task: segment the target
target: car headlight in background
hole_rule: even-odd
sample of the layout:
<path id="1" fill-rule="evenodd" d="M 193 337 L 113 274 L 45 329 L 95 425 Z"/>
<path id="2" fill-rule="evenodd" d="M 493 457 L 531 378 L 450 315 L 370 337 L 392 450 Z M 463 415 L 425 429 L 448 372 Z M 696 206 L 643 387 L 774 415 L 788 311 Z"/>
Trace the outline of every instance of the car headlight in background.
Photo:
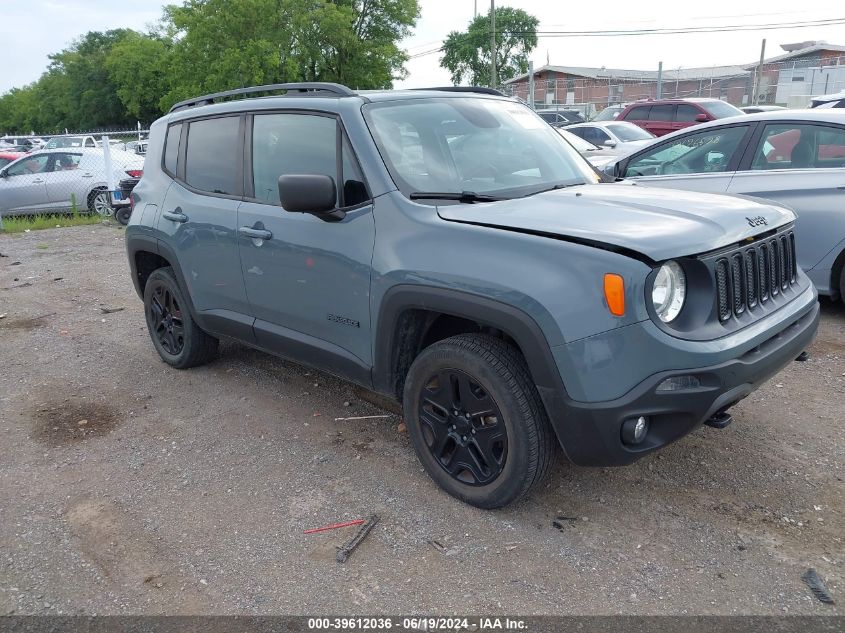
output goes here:
<path id="1" fill-rule="evenodd" d="M 668 323 L 675 319 L 680 312 L 684 304 L 686 293 L 686 286 L 685 275 L 679 264 L 673 260 L 662 265 L 654 278 L 652 289 L 652 300 L 655 311 L 662 321 Z"/>

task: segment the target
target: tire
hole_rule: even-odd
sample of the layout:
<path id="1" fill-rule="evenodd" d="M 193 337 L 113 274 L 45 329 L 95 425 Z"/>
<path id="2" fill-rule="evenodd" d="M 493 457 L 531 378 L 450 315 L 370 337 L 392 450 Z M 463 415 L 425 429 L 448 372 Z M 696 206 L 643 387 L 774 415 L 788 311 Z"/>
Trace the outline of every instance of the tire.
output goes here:
<path id="1" fill-rule="evenodd" d="M 88 195 L 87 200 L 88 211 L 93 214 L 97 214 L 106 217 L 110 216 L 113 212 L 111 205 L 109 192 L 106 188 L 99 187 L 92 190 Z"/>
<path id="2" fill-rule="evenodd" d="M 146 322 L 153 345 L 163 361 L 178 369 L 184 369 L 201 365 L 210 361 L 216 356 L 218 348 L 218 340 L 202 330 L 193 319 L 171 268 L 167 267 L 155 270 L 147 280 L 144 291 L 144 305 Z"/>
<path id="3" fill-rule="evenodd" d="M 124 226 L 128 225 L 130 220 L 132 212 L 130 206 L 124 206 L 116 209 L 115 212 L 115 217 L 120 224 Z"/>
<path id="4" fill-rule="evenodd" d="M 844 264 L 840 274 L 839 286 L 840 294 L 839 298 L 841 302 L 845 304 L 845 266 Z"/>
<path id="5" fill-rule="evenodd" d="M 511 345 L 493 337 L 479 334 L 464 334 L 445 339 L 424 349 L 414 361 L 406 378 L 403 397 L 404 415 L 410 438 L 418 457 L 429 476 L 449 494 L 473 506 L 489 509 L 505 506 L 523 497 L 548 475 L 554 453 L 555 441 L 545 410 L 522 355 Z"/>

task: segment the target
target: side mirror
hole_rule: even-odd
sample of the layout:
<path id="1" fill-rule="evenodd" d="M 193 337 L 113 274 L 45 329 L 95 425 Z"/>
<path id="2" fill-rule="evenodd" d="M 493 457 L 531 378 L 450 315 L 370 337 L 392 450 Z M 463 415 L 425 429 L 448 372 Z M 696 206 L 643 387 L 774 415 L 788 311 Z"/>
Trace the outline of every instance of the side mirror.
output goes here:
<path id="1" fill-rule="evenodd" d="M 696 115 L 695 120 L 697 122 L 706 122 L 710 119 L 709 118 L 706 114 L 702 113 L 700 113 Z"/>
<path id="2" fill-rule="evenodd" d="M 617 146 L 617 142 L 611 139 L 604 142 L 602 145 L 607 148 L 612 149 L 616 147 Z"/>
<path id="3" fill-rule="evenodd" d="M 6 169 L 2 169 L 1 171 L 0 169 L 0 178 L 7 178 L 8 176 L 7 170 Z"/>
<path id="4" fill-rule="evenodd" d="M 287 212 L 310 213 L 326 221 L 339 221 L 345 218 L 345 212 L 335 208 L 337 197 L 337 191 L 335 181 L 331 176 L 318 174 L 296 174 L 279 176 L 278 184 L 281 205 Z"/>

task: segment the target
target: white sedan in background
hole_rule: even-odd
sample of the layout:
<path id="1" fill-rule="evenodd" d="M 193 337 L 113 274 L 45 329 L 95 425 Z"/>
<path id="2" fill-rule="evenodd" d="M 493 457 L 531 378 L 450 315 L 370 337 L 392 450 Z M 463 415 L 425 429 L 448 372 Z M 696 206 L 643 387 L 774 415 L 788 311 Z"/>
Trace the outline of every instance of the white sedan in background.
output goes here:
<path id="1" fill-rule="evenodd" d="M 594 121 L 572 125 L 565 128 L 570 132 L 597 146 L 616 150 L 619 155 L 630 153 L 650 143 L 655 137 L 652 133 L 632 123 L 624 121 Z"/>
<path id="2" fill-rule="evenodd" d="M 70 211 L 75 205 L 79 211 L 88 211 L 108 215 L 112 212 L 103 149 L 76 147 L 36 151 L 11 163 L 0 169 L 0 215 L 21 215 L 39 213 L 60 213 Z M 113 149 L 110 153 L 112 166 L 112 178 L 114 185 L 127 176 L 140 176 L 143 171 L 144 158 L 134 153 Z"/>

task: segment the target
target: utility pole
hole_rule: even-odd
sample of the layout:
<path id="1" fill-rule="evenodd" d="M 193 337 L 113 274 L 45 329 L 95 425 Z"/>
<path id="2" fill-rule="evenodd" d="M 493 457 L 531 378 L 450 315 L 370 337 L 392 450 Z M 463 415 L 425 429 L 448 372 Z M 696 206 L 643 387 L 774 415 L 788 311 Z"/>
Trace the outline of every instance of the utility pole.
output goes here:
<path id="1" fill-rule="evenodd" d="M 477 16 L 477 0 L 474 0 L 474 20 Z"/>
<path id="2" fill-rule="evenodd" d="M 491 0 L 491 7 L 490 11 L 491 21 L 491 83 L 490 87 L 495 89 L 497 85 L 496 52 L 496 37 L 495 14 L 495 0 Z"/>
<path id="3" fill-rule="evenodd" d="M 657 83 L 656 90 L 656 99 L 658 100 L 662 99 L 662 90 L 663 68 L 663 63 L 661 60 L 658 65 Z"/>
<path id="4" fill-rule="evenodd" d="M 763 65 L 764 61 L 766 44 L 766 39 L 762 40 L 760 59 L 759 64 L 755 73 L 752 95 L 752 104 L 759 104 L 759 97 L 760 87 L 762 80 Z"/>

